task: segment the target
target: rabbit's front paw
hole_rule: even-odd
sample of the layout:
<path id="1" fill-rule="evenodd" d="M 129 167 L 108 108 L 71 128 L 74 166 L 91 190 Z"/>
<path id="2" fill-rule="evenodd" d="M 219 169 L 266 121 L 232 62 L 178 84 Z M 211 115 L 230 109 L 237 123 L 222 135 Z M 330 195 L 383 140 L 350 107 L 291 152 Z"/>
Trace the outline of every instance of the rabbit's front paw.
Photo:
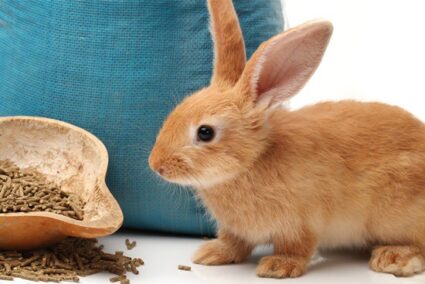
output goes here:
<path id="1" fill-rule="evenodd" d="M 410 276 L 416 273 L 419 273 L 425 270 L 425 257 L 421 253 L 420 249 L 416 247 L 412 246 L 383 246 L 373 249 L 372 256 L 369 265 L 371 269 L 377 272 L 391 273 L 397 276 Z"/>
<path id="2" fill-rule="evenodd" d="M 219 240 L 213 240 L 206 243 L 199 248 L 192 258 L 192 261 L 197 264 L 210 265 L 218 265 L 225 264 L 234 263 L 242 261 L 242 259 L 238 259 L 231 250 L 226 244 Z"/>
<path id="3" fill-rule="evenodd" d="M 301 276 L 305 272 L 306 268 L 306 259 L 299 257 L 294 257 L 279 255 L 273 256 L 267 256 L 262 258 L 259 263 L 256 270 L 257 276 L 261 277 L 270 278 L 286 278 L 290 277 L 292 278 Z"/>

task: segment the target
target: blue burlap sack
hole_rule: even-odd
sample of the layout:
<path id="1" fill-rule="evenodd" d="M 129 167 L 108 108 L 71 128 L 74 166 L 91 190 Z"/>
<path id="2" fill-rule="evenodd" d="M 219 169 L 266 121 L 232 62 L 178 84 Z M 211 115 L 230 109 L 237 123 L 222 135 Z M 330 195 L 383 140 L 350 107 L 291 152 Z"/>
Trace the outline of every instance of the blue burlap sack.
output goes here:
<path id="1" fill-rule="evenodd" d="M 126 227 L 206 235 L 213 232 L 214 227 L 205 215 L 204 211 L 189 191 L 182 191 L 161 181 L 148 170 L 147 157 L 163 120 L 176 103 L 189 93 L 209 83 L 212 66 L 212 45 L 208 23 L 208 12 L 205 0 L 87 0 L 34 0 L 30 1 L 2 0 L 0 4 L 0 115 L 29 115 L 55 118 L 83 127 L 98 136 L 107 146 L 110 156 L 110 163 L 107 183 L 124 211 Z M 281 31 L 283 24 L 280 0 L 234 0 L 244 34 L 249 56 L 261 42 Z"/>

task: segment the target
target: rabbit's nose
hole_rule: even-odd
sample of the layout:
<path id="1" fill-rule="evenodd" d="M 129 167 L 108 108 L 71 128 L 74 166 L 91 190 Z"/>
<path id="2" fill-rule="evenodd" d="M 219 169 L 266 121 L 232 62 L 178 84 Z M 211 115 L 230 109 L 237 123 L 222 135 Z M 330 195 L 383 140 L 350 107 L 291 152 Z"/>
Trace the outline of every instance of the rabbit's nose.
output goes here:
<path id="1" fill-rule="evenodd" d="M 157 152 L 153 151 L 150 156 L 149 159 L 149 165 L 152 170 L 153 171 L 160 175 L 163 175 L 165 170 L 163 164 L 164 159 L 161 158 L 160 155 L 159 155 L 155 153 Z"/>
<path id="2" fill-rule="evenodd" d="M 156 172 L 160 175 L 162 175 L 164 172 L 164 168 L 163 167 L 159 167 Z"/>
<path id="3" fill-rule="evenodd" d="M 157 172 L 160 167 L 161 167 L 159 162 L 158 162 L 154 160 L 150 159 L 149 161 L 149 165 L 152 171 Z"/>
<path id="4" fill-rule="evenodd" d="M 164 171 L 164 167 L 161 166 L 157 167 L 152 167 L 151 165 L 151 169 L 159 175 L 163 175 L 165 170 Z"/>
<path id="5" fill-rule="evenodd" d="M 161 160 L 159 158 L 158 159 L 154 153 L 151 153 L 150 157 L 149 155 L 149 165 L 152 170 L 152 171 L 160 173 L 159 172 L 159 170 L 163 168 L 161 168 Z M 162 171 L 164 170 L 160 170 Z"/>

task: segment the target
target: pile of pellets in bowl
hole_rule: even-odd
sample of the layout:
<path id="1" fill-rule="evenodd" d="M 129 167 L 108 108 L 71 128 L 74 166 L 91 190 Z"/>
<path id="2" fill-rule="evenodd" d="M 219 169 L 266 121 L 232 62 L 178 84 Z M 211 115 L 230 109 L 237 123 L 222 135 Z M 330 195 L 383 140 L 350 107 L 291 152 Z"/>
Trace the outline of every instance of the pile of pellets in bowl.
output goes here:
<path id="1" fill-rule="evenodd" d="M 83 213 L 84 203 L 76 194 L 63 192 L 60 187 L 53 182 L 47 180 L 46 176 L 31 168 L 21 170 L 15 164 L 8 160 L 2 160 L 0 163 L 0 213 L 36 212 L 44 211 L 59 214 L 78 220 L 83 220 Z"/>
<path id="2" fill-rule="evenodd" d="M 130 282 L 126 275 L 128 271 L 139 275 L 138 267 L 144 264 L 142 258 L 132 258 L 124 255 L 123 251 L 117 251 L 113 254 L 104 252 L 102 245 L 98 245 L 96 239 L 66 238 L 60 242 L 47 248 L 33 250 L 15 251 L 8 250 L 0 252 L 0 280 L 11 280 L 18 278 L 35 281 L 55 282 L 68 281 L 79 282 L 79 277 L 86 276 L 102 272 L 109 272 L 117 276 L 110 278 L 110 282 L 119 282 L 123 284 L 129 284 Z M 47 180 L 43 174 L 33 169 L 20 169 L 8 160 L 2 160 L 0 164 L 0 213 L 35 212 L 45 211 L 60 214 L 78 220 L 82 220 L 84 204 L 76 194 L 66 193 L 56 184 Z M 131 249 L 135 246 L 135 242 L 126 241 L 127 248 Z"/>

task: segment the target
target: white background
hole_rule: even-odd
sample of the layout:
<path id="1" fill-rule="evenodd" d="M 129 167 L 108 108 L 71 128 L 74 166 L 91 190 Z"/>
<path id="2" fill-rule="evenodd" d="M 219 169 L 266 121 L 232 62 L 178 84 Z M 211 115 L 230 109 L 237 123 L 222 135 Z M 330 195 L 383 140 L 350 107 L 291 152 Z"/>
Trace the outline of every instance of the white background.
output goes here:
<path id="1" fill-rule="evenodd" d="M 368 101 L 380 101 L 402 106 L 425 121 L 424 86 L 425 76 L 423 68 L 425 64 L 425 1 L 420 0 L 286 0 L 286 11 L 291 27 L 319 16 L 332 21 L 334 25 L 334 36 L 321 66 L 307 86 L 291 103 L 294 108 L 323 100 L 356 99 Z M 158 236 L 129 232 L 118 234 L 101 240 L 106 246 L 107 251 L 124 250 L 124 239 L 128 237 L 138 242 L 137 248 L 127 253 L 133 256 L 142 257 L 146 263 L 140 275 L 131 277 L 132 283 L 152 284 L 181 283 L 229 283 L 233 284 L 268 283 L 302 284 L 306 283 L 347 284 L 361 283 L 386 284 L 414 284 L 425 283 L 425 274 L 406 279 L 372 272 L 367 267 L 367 256 L 349 253 L 329 254 L 317 259 L 306 275 L 298 279 L 280 280 L 260 279 L 255 276 L 255 266 L 260 256 L 270 253 L 270 248 L 257 250 L 254 256 L 246 264 L 215 267 L 196 266 L 190 263 L 190 256 L 204 240 L 185 237 Z M 109 283 L 107 274 L 102 274 L 82 279 L 81 283 Z M 192 265 L 193 272 L 177 271 L 178 264 Z M 30 281 L 18 280 L 18 284 Z"/>
<path id="2" fill-rule="evenodd" d="M 292 107 L 298 107 L 323 100 L 356 99 L 367 101 L 380 101 L 401 106 L 425 121 L 425 1 L 419 0 L 286 0 L 286 12 L 290 26 L 294 26 L 310 19 L 321 18 L 330 20 L 334 25 L 334 33 L 325 57 L 315 75 L 300 94 L 291 101 Z"/>

